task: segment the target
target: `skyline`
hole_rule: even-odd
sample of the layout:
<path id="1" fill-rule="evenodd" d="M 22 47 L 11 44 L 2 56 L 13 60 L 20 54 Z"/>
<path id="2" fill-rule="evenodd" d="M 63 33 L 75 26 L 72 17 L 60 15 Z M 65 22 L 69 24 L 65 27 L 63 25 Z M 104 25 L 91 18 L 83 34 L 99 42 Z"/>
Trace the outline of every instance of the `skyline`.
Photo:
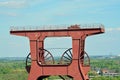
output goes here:
<path id="1" fill-rule="evenodd" d="M 119 55 L 120 53 L 120 47 L 119 49 L 120 41 L 120 21 L 119 23 L 120 18 L 119 13 L 120 15 L 120 11 L 119 9 L 120 5 L 120 1 L 118 0 L 105 0 L 107 1 L 102 0 L 98 1 L 90 0 L 62 0 L 58 1 L 54 0 L 33 0 L 35 1 L 29 0 L 1 0 L 0 3 L 0 57 L 17 57 L 21 56 L 25 57 L 29 52 L 29 41 L 27 38 L 10 35 L 9 31 L 11 26 L 31 26 L 50 25 L 59 25 L 64 24 L 68 25 L 81 24 L 90 24 L 99 23 L 104 25 L 105 27 L 105 33 L 88 37 L 86 40 L 85 48 L 86 52 L 90 55 L 97 55 L 101 54 L 106 55 L 112 54 L 113 55 Z M 66 40 L 63 42 L 67 42 Z M 55 40 L 51 41 L 54 42 Z"/>

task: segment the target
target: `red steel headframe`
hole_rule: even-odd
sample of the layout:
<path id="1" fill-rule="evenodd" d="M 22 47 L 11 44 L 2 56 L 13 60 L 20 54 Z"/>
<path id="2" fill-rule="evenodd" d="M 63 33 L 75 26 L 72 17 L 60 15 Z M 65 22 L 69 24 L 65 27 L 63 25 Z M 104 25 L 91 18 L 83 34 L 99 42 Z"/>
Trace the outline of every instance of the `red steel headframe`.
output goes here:
<path id="1" fill-rule="evenodd" d="M 72 25 L 74 26 L 69 26 L 68 28 L 64 29 L 65 28 L 61 29 L 40 29 L 34 30 L 36 29 L 30 30 L 16 30 L 12 29 L 10 32 L 10 34 L 21 36 L 24 36 L 29 38 L 30 42 L 30 48 L 31 58 L 32 64 L 31 62 L 30 70 L 28 78 L 28 80 L 38 80 L 38 78 L 42 76 L 57 75 L 66 75 L 70 76 L 75 80 L 89 80 L 88 76 L 87 74 L 90 69 L 90 65 L 84 65 L 84 54 L 86 54 L 84 48 L 85 42 L 85 38 L 88 36 L 97 34 L 104 33 L 104 29 L 103 26 L 100 26 L 96 28 L 81 28 L 81 27 L 77 25 Z M 44 57 L 39 57 L 39 56 L 44 54 L 40 54 L 39 50 L 42 49 L 44 49 L 44 39 L 47 37 L 72 37 L 72 60 L 71 64 L 67 65 L 60 65 L 62 64 L 54 65 L 40 65 L 38 58 L 43 58 L 40 60 L 44 60 Z M 38 55 L 39 54 L 41 55 Z"/>

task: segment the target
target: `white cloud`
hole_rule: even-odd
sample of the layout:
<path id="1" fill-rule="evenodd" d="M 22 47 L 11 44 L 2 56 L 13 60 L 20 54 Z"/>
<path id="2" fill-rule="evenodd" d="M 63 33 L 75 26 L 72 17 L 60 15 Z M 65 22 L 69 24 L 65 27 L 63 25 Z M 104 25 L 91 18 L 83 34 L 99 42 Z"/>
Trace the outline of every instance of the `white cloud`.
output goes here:
<path id="1" fill-rule="evenodd" d="M 0 12 L 1 15 L 5 15 L 15 17 L 19 15 L 17 13 L 9 12 Z"/>
<path id="2" fill-rule="evenodd" d="M 104 30 L 109 31 L 120 31 L 120 28 L 107 28 Z"/>
<path id="3" fill-rule="evenodd" d="M 13 13 L 7 13 L 8 15 L 13 16 L 17 16 L 19 14 Z"/>
<path id="4" fill-rule="evenodd" d="M 50 13 L 54 15 L 61 16 L 66 16 L 74 14 L 72 15 L 78 15 L 80 10 L 81 12 L 87 10 L 86 12 L 96 14 L 97 13 L 101 14 L 105 14 L 106 12 L 106 14 L 110 12 L 106 11 L 105 11 L 103 7 L 109 6 L 113 4 L 116 4 L 118 2 L 116 1 L 110 0 L 109 3 L 102 0 L 103 1 L 95 1 L 94 4 L 92 0 L 89 1 L 87 0 L 62 0 L 61 2 L 57 3 L 57 6 L 51 9 L 43 11 L 45 13 L 49 13 L 50 15 Z M 92 8 L 89 10 L 87 9 Z"/>
<path id="5" fill-rule="evenodd" d="M 38 4 L 43 3 L 49 0 L 7 0 L 5 1 L 0 1 L 0 7 L 14 8 L 24 8 L 24 7 Z"/>
<path id="6" fill-rule="evenodd" d="M 13 13 L 6 13 L 6 15 L 15 17 L 16 16 L 19 14 Z"/>
<path id="7" fill-rule="evenodd" d="M 118 31 L 120 31 L 120 28 L 117 28 Z"/>
<path id="8" fill-rule="evenodd" d="M 113 28 L 107 28 L 104 30 L 109 31 L 113 31 L 115 29 Z"/>
<path id="9" fill-rule="evenodd" d="M 93 2 L 93 0 L 88 1 L 90 0 L 82 0 L 84 1 L 80 0 L 78 0 L 80 1 L 76 3 L 79 5 L 74 5 L 78 7 L 77 8 L 82 10 L 83 9 L 90 9 L 86 12 L 93 14 L 109 14 L 111 11 L 106 10 L 106 7 L 108 7 L 118 4 L 120 1 L 118 0 L 110 0 L 106 1 L 106 3 L 104 0 L 96 1 Z M 108 2 L 109 1 L 109 4 Z"/>
<path id="10" fill-rule="evenodd" d="M 8 0 L 6 1 L 0 1 L 0 6 L 2 7 L 15 8 L 20 8 L 26 6 L 27 2 L 26 0 Z"/>

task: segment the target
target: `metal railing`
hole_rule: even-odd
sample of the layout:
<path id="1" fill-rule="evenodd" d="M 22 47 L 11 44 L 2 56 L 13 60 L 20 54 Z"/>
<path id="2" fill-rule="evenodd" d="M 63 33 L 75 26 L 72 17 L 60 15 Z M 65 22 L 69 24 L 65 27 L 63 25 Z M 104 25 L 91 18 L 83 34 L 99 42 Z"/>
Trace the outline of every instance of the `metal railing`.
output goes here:
<path id="1" fill-rule="evenodd" d="M 77 26 L 81 29 L 92 28 L 104 28 L 104 25 L 100 24 L 81 24 L 77 25 L 49 25 L 35 26 L 22 26 L 24 27 L 16 26 L 11 26 L 10 29 L 12 31 L 17 31 L 30 30 L 56 30 L 65 29 L 69 29 L 67 28 L 73 26 Z"/>

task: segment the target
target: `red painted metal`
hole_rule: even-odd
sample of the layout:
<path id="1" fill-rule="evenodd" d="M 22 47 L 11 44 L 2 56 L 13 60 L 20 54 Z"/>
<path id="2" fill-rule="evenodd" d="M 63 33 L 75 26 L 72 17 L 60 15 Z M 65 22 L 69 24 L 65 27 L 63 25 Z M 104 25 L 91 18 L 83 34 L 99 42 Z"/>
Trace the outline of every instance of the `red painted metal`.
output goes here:
<path id="1" fill-rule="evenodd" d="M 88 76 L 87 74 L 90 69 L 90 65 L 84 65 L 84 55 L 87 54 L 85 51 L 84 52 L 85 38 L 88 36 L 103 33 L 104 33 L 104 29 L 102 25 L 96 28 L 82 28 L 78 25 L 73 25 L 65 29 L 41 29 L 43 30 L 39 29 L 35 30 L 36 29 L 30 30 L 16 30 L 12 29 L 10 32 L 11 34 L 20 36 L 24 36 L 28 37 L 30 41 L 30 45 L 31 61 L 31 66 L 27 69 L 29 73 L 28 80 L 40 80 L 37 78 L 42 77 L 40 78 L 46 77 L 52 75 L 66 75 L 70 76 L 75 80 L 89 80 Z M 40 49 L 44 49 L 44 39 L 47 37 L 68 37 L 66 36 L 72 37 L 72 60 L 70 64 L 69 65 L 61 64 L 41 64 L 41 61 L 45 62 L 44 61 L 44 56 L 40 56 L 43 55 L 44 55 L 44 51 L 42 52 L 40 52 Z M 90 60 L 88 54 L 87 56 L 88 60 L 88 64 Z M 63 56 L 64 58 L 64 55 Z"/>

